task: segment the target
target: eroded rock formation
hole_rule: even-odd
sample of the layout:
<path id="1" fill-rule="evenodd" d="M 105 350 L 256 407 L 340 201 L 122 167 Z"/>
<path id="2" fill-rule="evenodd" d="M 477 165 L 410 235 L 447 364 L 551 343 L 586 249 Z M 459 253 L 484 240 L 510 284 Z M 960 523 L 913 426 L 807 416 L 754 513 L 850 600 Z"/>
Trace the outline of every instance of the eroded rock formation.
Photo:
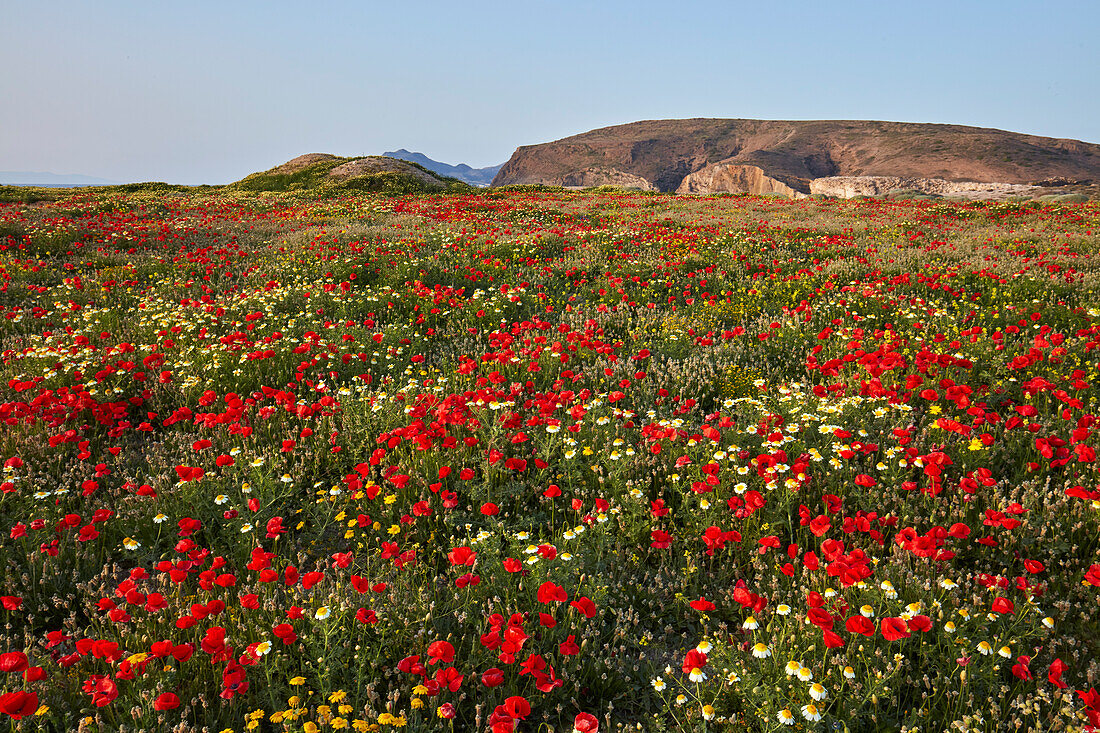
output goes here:
<path id="1" fill-rule="evenodd" d="M 759 195 L 779 195 L 791 198 L 806 198 L 808 193 L 796 189 L 781 180 L 767 176 L 759 166 L 722 162 L 704 168 L 685 176 L 675 193 L 684 194 L 744 193 Z"/>
<path id="2" fill-rule="evenodd" d="M 809 182 L 810 192 L 814 194 L 846 198 L 861 196 L 883 196 L 891 193 L 908 192 L 970 198 L 1000 198 L 1012 196 L 1029 196 L 1038 189 L 1031 185 L 990 182 L 960 181 L 948 181 L 943 179 L 882 176 L 834 176 L 814 179 Z"/>

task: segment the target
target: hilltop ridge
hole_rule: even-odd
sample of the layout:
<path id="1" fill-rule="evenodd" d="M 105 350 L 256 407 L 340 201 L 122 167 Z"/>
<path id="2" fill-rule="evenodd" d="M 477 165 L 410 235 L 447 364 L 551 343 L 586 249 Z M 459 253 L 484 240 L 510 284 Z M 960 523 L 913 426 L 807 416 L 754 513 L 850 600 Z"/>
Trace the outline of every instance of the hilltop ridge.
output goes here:
<path id="1" fill-rule="evenodd" d="M 265 171 L 251 174 L 228 186 L 232 189 L 258 191 L 356 190 L 395 194 L 412 193 L 431 193 L 470 190 L 466 183 L 437 174 L 416 163 L 383 156 L 342 157 L 327 153 L 306 153 Z"/>
<path id="2" fill-rule="evenodd" d="M 907 181 L 939 181 L 933 187 L 948 191 L 978 182 L 1030 186 L 1056 183 L 1084 183 L 1100 179 L 1100 144 L 958 125 L 851 120 L 795 121 L 696 118 L 677 120 L 650 120 L 601 128 L 550 142 L 519 147 L 496 175 L 492 185 L 535 184 L 569 186 L 626 185 L 647 190 L 687 193 L 744 192 L 795 196 L 811 194 L 811 181 L 834 178 L 890 177 Z M 829 193 L 829 186 L 821 182 L 813 193 Z M 842 190 L 853 189 L 852 181 L 845 181 Z"/>

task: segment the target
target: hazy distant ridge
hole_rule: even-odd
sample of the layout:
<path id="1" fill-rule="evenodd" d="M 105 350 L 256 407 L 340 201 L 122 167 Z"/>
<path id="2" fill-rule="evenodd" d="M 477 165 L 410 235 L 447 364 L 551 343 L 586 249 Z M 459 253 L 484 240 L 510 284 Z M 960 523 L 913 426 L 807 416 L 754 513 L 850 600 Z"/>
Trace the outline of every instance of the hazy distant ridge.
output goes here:
<path id="1" fill-rule="evenodd" d="M 413 152 L 403 149 L 395 151 L 382 153 L 383 156 L 417 163 L 434 172 L 445 176 L 452 177 L 477 186 L 488 186 L 491 182 L 503 164 L 475 169 L 463 163 L 452 165 L 436 161 L 418 152 Z"/>
<path id="2" fill-rule="evenodd" d="M 9 185 L 113 185 L 119 182 L 80 174 L 56 174 L 48 172 L 0 171 L 0 184 Z"/>

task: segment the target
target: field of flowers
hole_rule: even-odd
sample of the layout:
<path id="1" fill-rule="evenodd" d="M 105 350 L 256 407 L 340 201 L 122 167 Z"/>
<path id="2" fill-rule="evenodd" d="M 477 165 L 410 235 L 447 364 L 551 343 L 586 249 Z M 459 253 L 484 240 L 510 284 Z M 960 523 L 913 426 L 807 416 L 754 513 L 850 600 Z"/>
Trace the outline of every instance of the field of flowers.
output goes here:
<path id="1" fill-rule="evenodd" d="M 337 197 L 141 189 L 85 192 L 37 203 L 0 204 L 0 598 L 0 729 L 100 731 L 484 731 L 1087 730 L 1100 725 L 1100 403 L 1100 204 L 832 201 L 497 190 L 467 196 Z"/>

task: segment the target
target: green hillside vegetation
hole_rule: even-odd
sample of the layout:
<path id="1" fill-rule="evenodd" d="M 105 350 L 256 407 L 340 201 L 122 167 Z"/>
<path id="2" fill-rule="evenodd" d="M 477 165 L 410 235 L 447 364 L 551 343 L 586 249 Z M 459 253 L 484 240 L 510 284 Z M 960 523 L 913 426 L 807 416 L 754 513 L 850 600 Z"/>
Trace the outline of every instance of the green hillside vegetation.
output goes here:
<path id="1" fill-rule="evenodd" d="M 388 194 L 440 193 L 445 192 L 461 193 L 474 190 L 470 185 L 454 178 L 443 177 L 416 163 L 378 156 L 344 157 L 333 156 L 301 167 L 284 164 L 265 171 L 252 174 L 237 182 L 228 185 L 226 190 L 295 192 L 302 191 L 339 193 L 345 191 L 357 191 Z M 361 175 L 334 175 L 335 170 L 354 163 L 360 163 Z"/>

